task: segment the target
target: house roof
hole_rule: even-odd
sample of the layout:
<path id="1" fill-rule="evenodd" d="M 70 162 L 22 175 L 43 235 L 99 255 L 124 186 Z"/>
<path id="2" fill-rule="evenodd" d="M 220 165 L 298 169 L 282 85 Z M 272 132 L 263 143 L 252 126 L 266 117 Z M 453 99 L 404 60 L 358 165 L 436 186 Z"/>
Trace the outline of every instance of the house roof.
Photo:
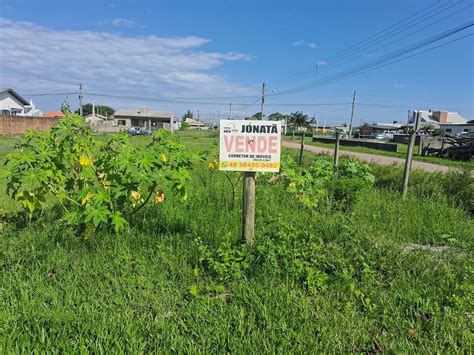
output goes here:
<path id="1" fill-rule="evenodd" d="M 114 117 L 116 118 L 120 117 L 143 118 L 165 118 L 169 119 L 173 118 L 173 113 L 171 112 L 163 112 L 151 111 L 150 109 L 146 108 L 141 108 L 137 110 L 119 110 L 115 112 Z"/>
<path id="2" fill-rule="evenodd" d="M 446 112 L 447 116 L 447 122 L 443 122 L 446 123 L 466 123 L 467 120 L 461 115 L 459 113 L 455 112 L 439 111 L 435 110 L 425 111 L 420 110 L 419 112 L 420 114 L 420 118 L 422 122 L 433 123 L 439 123 L 438 119 L 434 116 L 435 111 L 436 112 Z"/>
<path id="3" fill-rule="evenodd" d="M 184 121 L 190 125 L 193 125 L 204 126 L 206 125 L 202 122 L 198 120 L 188 117 Z"/>
<path id="4" fill-rule="evenodd" d="M 17 93 L 17 92 L 10 88 L 0 88 L 0 94 L 5 93 L 3 92 L 7 92 L 9 93 L 22 103 L 23 105 L 27 105 L 31 104 Z"/>
<path id="5" fill-rule="evenodd" d="M 47 112 L 45 113 L 45 117 L 61 117 L 65 114 L 64 113 L 60 111 L 58 112 Z"/>

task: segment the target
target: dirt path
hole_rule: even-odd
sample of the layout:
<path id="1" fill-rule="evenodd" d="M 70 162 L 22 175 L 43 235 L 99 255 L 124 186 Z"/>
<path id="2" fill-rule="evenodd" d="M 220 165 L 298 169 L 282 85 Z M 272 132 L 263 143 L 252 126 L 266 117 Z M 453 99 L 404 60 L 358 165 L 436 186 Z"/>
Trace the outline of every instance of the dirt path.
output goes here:
<path id="1" fill-rule="evenodd" d="M 372 154 L 355 152 L 340 150 L 340 155 L 350 156 L 367 162 L 371 162 L 383 165 L 390 165 L 395 164 L 403 166 L 405 161 L 403 159 Z M 456 168 L 430 163 L 413 160 L 412 163 L 412 169 L 420 169 L 425 170 L 431 172 L 446 172 L 456 170 Z M 305 145 L 304 148 L 305 151 L 309 151 L 315 153 L 326 153 L 333 154 L 335 150 L 309 145 Z M 282 141 L 282 147 L 300 149 L 300 144 L 286 141 Z"/>

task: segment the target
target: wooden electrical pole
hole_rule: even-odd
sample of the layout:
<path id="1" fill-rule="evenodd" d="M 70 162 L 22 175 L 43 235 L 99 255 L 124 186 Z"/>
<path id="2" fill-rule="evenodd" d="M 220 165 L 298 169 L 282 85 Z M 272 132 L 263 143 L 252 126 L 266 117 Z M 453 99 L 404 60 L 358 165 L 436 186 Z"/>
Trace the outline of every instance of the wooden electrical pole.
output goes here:
<path id="1" fill-rule="evenodd" d="M 242 220 L 242 241 L 246 243 L 247 247 L 252 248 L 254 243 L 254 236 L 255 214 L 255 182 L 256 172 L 244 172 L 243 177 L 243 197 Z M 262 86 L 261 107 L 261 118 L 263 121 L 264 115 L 265 86 L 264 82 Z"/>
<path id="2" fill-rule="evenodd" d="M 352 128 L 354 112 L 355 102 L 356 95 L 356 91 L 354 91 L 353 94 L 352 106 L 351 117 L 349 127 L 348 135 L 349 139 L 352 138 Z"/>
<path id="3" fill-rule="evenodd" d="M 303 157 L 304 145 L 305 134 L 306 128 L 305 128 L 302 135 L 300 147 L 299 162 L 299 166 L 302 166 Z"/>
<path id="4" fill-rule="evenodd" d="M 81 84 L 79 84 L 79 100 L 80 116 L 83 117 L 83 85 Z"/>
<path id="5" fill-rule="evenodd" d="M 334 163 L 333 161 L 334 168 L 337 168 L 338 164 L 339 144 L 340 146 L 340 131 L 336 129 L 336 139 L 334 155 Z"/>
<path id="6" fill-rule="evenodd" d="M 417 134 L 419 127 L 420 116 L 419 111 L 417 111 L 415 120 L 414 129 L 410 132 L 409 143 L 407 153 L 404 170 L 403 182 L 402 197 L 405 198 L 407 193 L 408 187 L 409 177 L 412 161 L 413 152 Z"/>

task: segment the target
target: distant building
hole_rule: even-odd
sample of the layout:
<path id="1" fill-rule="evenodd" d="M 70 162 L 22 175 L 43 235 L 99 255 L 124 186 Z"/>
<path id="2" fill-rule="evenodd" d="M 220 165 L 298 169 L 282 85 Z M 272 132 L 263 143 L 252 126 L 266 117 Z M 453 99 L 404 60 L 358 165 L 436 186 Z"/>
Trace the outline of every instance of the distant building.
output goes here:
<path id="1" fill-rule="evenodd" d="M 427 111 L 419 111 L 420 117 L 420 126 L 423 127 L 429 125 L 434 127 L 432 128 L 440 128 L 440 124 L 463 124 L 468 121 L 463 116 L 456 112 L 439 111 L 431 109 Z M 409 121 L 409 124 L 413 126 L 416 119 L 417 111 L 413 111 Z"/>
<path id="2" fill-rule="evenodd" d="M 0 115 L 4 116 L 15 115 L 25 115 L 25 106 L 29 106 L 31 104 L 17 93 L 17 92 L 10 88 L 0 88 Z"/>
<path id="3" fill-rule="evenodd" d="M 189 129 L 208 129 L 208 127 L 202 122 L 198 120 L 188 117 L 187 117 L 184 122 L 185 123 L 189 125 Z"/>
<path id="4" fill-rule="evenodd" d="M 46 112 L 44 116 L 47 117 L 61 117 L 65 114 L 63 112 L 59 111 L 58 112 L 50 111 L 51 112 Z"/>
<path id="5" fill-rule="evenodd" d="M 474 137 L 474 120 L 470 120 L 472 121 L 468 121 L 465 123 L 443 123 L 439 125 L 442 130 L 446 133 L 450 135 L 465 137 Z"/>
<path id="6" fill-rule="evenodd" d="M 369 138 L 373 137 L 378 134 L 390 134 L 401 133 L 402 125 L 393 123 L 375 123 L 371 124 L 366 124 L 362 125 L 359 129 L 359 138 Z"/>
<path id="7" fill-rule="evenodd" d="M 107 119 L 105 116 L 98 114 L 95 112 L 95 105 L 93 102 L 92 107 L 92 114 L 88 115 L 84 117 L 84 120 L 91 125 L 96 125 L 103 124 Z"/>
<path id="8" fill-rule="evenodd" d="M 114 125 L 125 128 L 138 127 L 148 131 L 153 131 L 159 129 L 167 129 L 173 131 L 175 130 L 176 122 L 173 112 L 158 112 L 152 111 L 148 108 L 141 108 L 135 111 L 131 110 L 120 110 L 114 113 Z"/>

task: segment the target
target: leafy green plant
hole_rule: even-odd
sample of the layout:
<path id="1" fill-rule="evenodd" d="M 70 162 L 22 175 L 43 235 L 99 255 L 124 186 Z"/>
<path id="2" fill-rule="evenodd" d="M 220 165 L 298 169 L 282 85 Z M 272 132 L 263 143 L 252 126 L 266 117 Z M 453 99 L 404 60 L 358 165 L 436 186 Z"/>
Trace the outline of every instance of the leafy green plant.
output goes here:
<path id="1" fill-rule="evenodd" d="M 78 115 L 68 114 L 49 132 L 28 132 L 16 146 L 15 151 L 8 155 L 5 164 L 9 170 L 7 193 L 22 204 L 28 211 L 30 215 L 44 206 L 47 197 L 52 195 L 54 201 L 59 202 L 63 210 L 63 218 L 68 224 L 80 226 L 87 236 L 96 228 L 113 227 L 117 233 L 127 225 L 127 220 L 151 200 L 158 204 L 164 203 L 165 191 L 168 187 L 184 201 L 187 196 L 186 185 L 190 178 L 189 171 L 192 167 L 192 157 L 183 147 L 176 136 L 164 130 L 155 131 L 150 143 L 143 147 L 130 144 L 128 136 L 124 133 L 113 136 L 103 144 L 99 144 L 86 123 Z"/>
<path id="2" fill-rule="evenodd" d="M 222 242 L 216 249 L 212 249 L 203 243 L 199 243 L 199 251 L 200 255 L 199 260 L 200 264 L 206 269 L 217 276 L 221 281 L 229 281 L 232 279 L 241 279 L 249 269 L 253 258 L 253 256 L 244 245 L 240 245 L 237 247 L 228 242 Z"/>
<path id="3" fill-rule="evenodd" d="M 359 191 L 366 187 L 373 185 L 375 178 L 368 165 L 351 159 L 343 160 L 339 168 L 334 170 L 333 165 L 328 160 L 320 159 L 315 160 L 308 168 L 298 166 L 292 158 L 289 157 L 283 162 L 281 172 L 269 180 L 275 182 L 282 182 L 286 188 L 286 191 L 293 195 L 308 208 L 316 208 L 324 206 L 329 200 L 339 205 L 342 201 L 348 207 L 355 201 Z"/>

